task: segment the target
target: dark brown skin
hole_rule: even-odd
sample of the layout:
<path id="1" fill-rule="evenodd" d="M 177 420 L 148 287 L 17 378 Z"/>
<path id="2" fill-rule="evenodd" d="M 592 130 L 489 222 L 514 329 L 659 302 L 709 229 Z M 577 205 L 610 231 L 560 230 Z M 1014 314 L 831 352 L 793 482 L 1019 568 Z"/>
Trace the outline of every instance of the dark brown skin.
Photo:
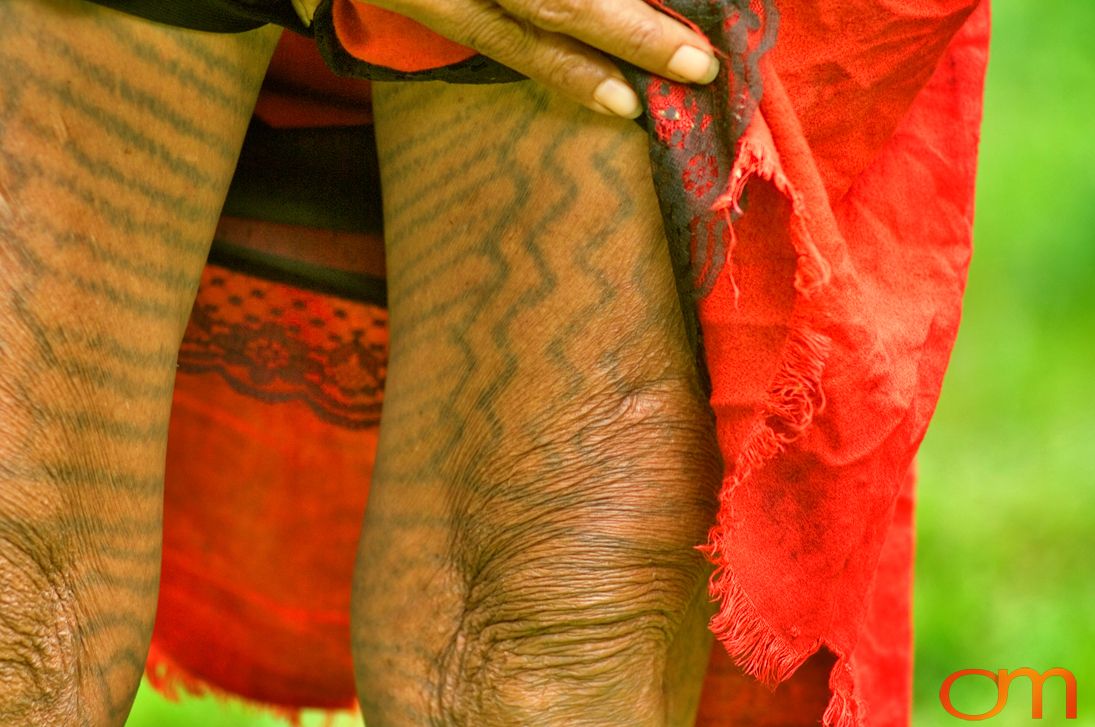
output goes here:
<path id="1" fill-rule="evenodd" d="M 410 17 L 446 37 L 468 46 L 537 82 L 600 113 L 635 118 L 641 113 L 641 103 L 612 59 L 621 59 L 652 73 L 687 83 L 710 83 L 718 72 L 718 62 L 706 37 L 658 8 L 656 3 L 639 0 L 375 0 L 371 3 Z M 293 0 L 298 8 L 318 6 L 318 0 Z"/>
<path id="2" fill-rule="evenodd" d="M 626 122 L 598 118 L 528 83 L 503 86 L 377 85 L 374 97 L 385 206 L 392 344 L 380 449 L 359 557 L 352 619 L 359 691 L 368 725 L 688 725 L 692 722 L 708 651 L 702 559 L 691 547 L 703 541 L 720 472 L 709 415 L 688 350 L 641 130 Z"/>
<path id="3" fill-rule="evenodd" d="M 376 100 L 389 244 L 392 356 L 381 449 L 360 555 L 352 617 L 359 691 L 369 727 L 412 725 L 690 725 L 707 656 L 705 565 L 692 547 L 704 539 L 720 472 L 710 421 L 685 339 L 641 131 L 629 122 L 599 116 L 527 83 L 502 87 L 380 86 Z M 247 122 L 277 31 L 223 37 L 164 28 L 73 0 L 4 0 L 0 5 L 0 725 L 121 725 L 126 720 L 147 652 L 158 587 L 164 448 L 177 348 Z"/>
<path id="4" fill-rule="evenodd" d="M 275 30 L 235 37 L 200 35 L 149 24 L 86 3 L 39 0 L 4 0 L 0 5 L 0 726 L 123 725 L 142 672 L 156 605 L 159 568 L 164 449 L 177 349 L 250 112 L 277 34 Z"/>

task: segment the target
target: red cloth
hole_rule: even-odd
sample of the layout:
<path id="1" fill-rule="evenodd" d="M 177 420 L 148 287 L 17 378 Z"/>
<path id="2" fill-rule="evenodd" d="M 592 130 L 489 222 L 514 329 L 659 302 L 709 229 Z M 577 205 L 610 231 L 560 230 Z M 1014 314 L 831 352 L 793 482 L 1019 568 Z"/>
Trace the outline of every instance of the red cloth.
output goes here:
<path id="1" fill-rule="evenodd" d="M 441 67 L 462 61 L 476 55 L 475 51 L 436 34 L 414 20 L 363 2 L 352 0 L 333 0 L 332 11 L 333 23 L 342 47 L 350 54 L 369 63 L 400 71 L 414 72 Z"/>
<path id="2" fill-rule="evenodd" d="M 387 360 L 387 311 L 380 305 L 272 279 L 265 273 L 218 261 L 206 266 L 180 352 L 169 432 L 165 488 L 163 560 L 158 610 L 147 674 L 152 685 L 171 696 L 180 686 L 198 694 L 209 689 L 273 706 L 290 717 L 301 707 L 349 708 L 355 701 L 349 638 L 350 581 L 375 455 Z M 290 256 L 341 273 L 377 272 L 364 249 L 375 245 L 363 235 L 354 240 L 317 235 L 285 225 L 227 220 L 218 231 L 218 241 L 276 254 L 291 240 L 296 245 Z"/>
<path id="3" fill-rule="evenodd" d="M 314 42 L 309 39 L 291 32 L 284 31 L 272 59 L 253 114 L 274 128 L 295 128 L 362 125 L 371 123 L 371 87 L 368 80 L 338 77 L 329 72 Z"/>
<path id="4" fill-rule="evenodd" d="M 887 3 L 884 10 L 867 2 L 785 4 L 779 43 L 762 65 L 764 92 L 758 113 L 739 145 L 735 171 L 752 177 L 747 211 L 736 222 L 736 262 L 700 303 L 720 444 L 729 468 L 708 550 L 718 568 L 710 589 L 722 606 L 711 627 L 741 667 L 771 685 L 784 680 L 821 646 L 838 656 L 829 681 L 833 695 L 825 714 L 825 725 L 907 725 L 910 682 L 908 604 L 911 558 L 910 506 L 899 498 L 936 402 L 957 328 L 971 242 L 973 186 L 988 28 L 988 5 L 958 0 L 947 3 Z"/>
<path id="5" fill-rule="evenodd" d="M 680 174 L 670 193 L 713 193 L 716 204 L 690 207 L 693 252 L 715 241 L 723 245 L 727 264 L 707 273 L 699 311 L 720 444 L 727 466 L 719 516 L 705 550 L 717 567 L 710 590 L 722 607 L 711 626 L 725 647 L 712 653 L 698 725 L 801 725 L 815 723 L 885 727 L 908 724 L 911 681 L 909 605 L 912 553 L 912 461 L 936 402 L 957 325 L 970 248 L 973 185 L 988 31 L 988 7 L 973 0 L 918 2 L 785 0 L 776 44 L 755 69 L 764 85 L 758 107 L 725 159 L 716 156 L 713 187 L 699 184 L 691 157 L 665 163 Z M 363 492 L 320 488 L 350 471 L 364 483 L 371 449 L 351 446 L 299 403 L 248 403 L 217 381 L 224 371 L 181 378 L 169 456 L 165 589 L 155 641 L 161 664 L 174 662 L 194 678 L 247 697 L 291 706 L 342 704 L 352 699 L 343 622 L 323 619 L 348 603 L 348 568 Z M 401 70 L 442 65 L 468 56 L 415 24 L 398 26 L 403 41 L 360 39 L 371 10 L 348 0 L 337 0 L 333 11 L 347 50 L 370 63 L 386 62 Z M 679 124 L 658 135 L 659 121 L 687 119 L 697 92 L 658 81 L 644 91 L 663 113 L 652 119 L 652 139 L 674 154 Z M 248 443 L 242 419 L 282 424 L 296 439 L 260 452 Z M 252 545 L 212 543 L 177 523 L 196 518 L 225 538 L 229 512 L 235 530 Z M 358 459 L 325 467 L 300 457 L 312 438 L 330 455 L 350 448 Z M 246 466 L 232 466 L 229 451 L 202 466 L 184 453 L 223 440 Z M 273 315 L 267 308 L 235 334 L 249 337 Z M 216 419 L 200 401 L 213 397 L 233 415 Z M 321 547 L 313 533 L 331 532 L 339 547 Z M 737 98 L 740 74 L 718 93 Z M 318 513 L 306 530 L 295 520 L 301 512 Z M 297 465 L 283 478 L 268 474 L 286 463 Z M 224 547 L 234 558 L 210 561 L 210 553 Z M 219 491 L 242 497 L 217 506 Z M 268 571 L 291 558 L 302 566 Z M 761 685 L 785 682 L 773 696 Z M 169 620 L 190 619 L 172 633 Z M 307 654 L 299 663 L 284 654 Z M 202 574 L 197 564 L 217 563 Z"/>

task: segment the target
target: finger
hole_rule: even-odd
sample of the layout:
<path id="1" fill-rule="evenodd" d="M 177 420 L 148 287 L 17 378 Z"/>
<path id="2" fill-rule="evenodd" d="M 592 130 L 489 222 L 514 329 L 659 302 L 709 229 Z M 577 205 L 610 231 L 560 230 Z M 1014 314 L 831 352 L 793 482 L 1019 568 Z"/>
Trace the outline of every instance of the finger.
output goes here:
<path id="1" fill-rule="evenodd" d="M 540 29 L 511 15 L 499 6 L 485 2 L 477 3 L 474 10 L 463 12 L 459 19 L 434 21 L 423 20 L 439 33 L 467 45 L 542 84 L 598 112 L 635 119 L 642 111 L 639 98 L 626 82 L 616 66 L 604 55 L 572 38 Z"/>
<path id="2" fill-rule="evenodd" d="M 500 4 L 517 17 L 528 21 L 543 30 L 573 37 L 614 57 L 619 58 L 656 74 L 691 83 L 705 84 L 713 81 L 718 72 L 719 65 L 706 38 L 670 16 L 657 10 L 641 0 L 497 0 Z"/>

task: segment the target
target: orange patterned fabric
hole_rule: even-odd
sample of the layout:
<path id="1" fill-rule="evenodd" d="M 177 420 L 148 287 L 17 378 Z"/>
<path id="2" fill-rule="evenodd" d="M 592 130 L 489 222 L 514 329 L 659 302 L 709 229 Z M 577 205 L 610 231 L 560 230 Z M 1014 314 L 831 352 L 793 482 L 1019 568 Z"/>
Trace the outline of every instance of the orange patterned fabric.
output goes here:
<path id="1" fill-rule="evenodd" d="M 165 504 L 164 556 L 159 607 L 148 674 L 154 684 L 170 692 L 178 682 L 200 692 L 206 687 L 276 706 L 348 707 L 355 701 L 349 645 L 349 583 L 374 460 L 387 356 L 386 310 L 375 304 L 349 300 L 210 264 L 205 271 L 181 350 L 169 436 Z"/>

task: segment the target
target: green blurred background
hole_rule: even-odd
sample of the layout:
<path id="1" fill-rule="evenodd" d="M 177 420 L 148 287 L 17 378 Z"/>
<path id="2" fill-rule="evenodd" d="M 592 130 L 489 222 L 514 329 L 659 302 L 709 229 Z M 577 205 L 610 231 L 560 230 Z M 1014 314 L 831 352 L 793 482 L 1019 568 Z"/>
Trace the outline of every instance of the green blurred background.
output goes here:
<path id="1" fill-rule="evenodd" d="M 1030 689 L 1017 682 L 1009 708 L 985 725 L 1095 725 L 1095 550 L 1095 249 L 1095 3 L 1090 0 L 1000 0 L 993 5 L 994 20 L 978 185 L 975 248 L 962 328 L 936 416 L 921 453 L 916 589 L 916 725 L 964 725 L 939 709 L 938 688 L 947 674 L 962 668 L 1066 667 L 1079 681 L 1079 720 L 1065 722 L 1059 686 L 1047 692 L 1045 720 L 1030 720 Z M 995 687 L 986 680 L 970 679 L 954 691 L 955 705 L 974 713 L 986 711 L 995 702 Z"/>
<path id="2" fill-rule="evenodd" d="M 1064 721 L 1060 687 L 1047 686 L 1045 720 L 1030 720 L 1030 688 L 1017 682 L 1008 710 L 987 723 L 997 727 L 1016 725 L 1095 725 L 1095 633 L 1095 323 L 1095 0 L 999 0 L 994 7 L 994 33 L 986 99 L 977 206 L 976 244 L 963 325 L 936 419 L 922 450 L 916 588 L 916 635 L 915 726 L 970 724 L 944 713 L 938 702 L 939 684 L 950 672 L 964 668 L 1066 667 L 1074 672 L 1080 684 L 1080 720 Z M 240 706 L 200 698 L 168 703 L 142 684 L 128 727 L 281 727 L 286 723 Z M 995 689 L 988 681 L 964 680 L 953 689 L 955 705 L 970 712 L 982 712 L 995 702 Z M 323 724 L 322 714 L 305 714 L 305 726 Z M 358 720 L 343 718 L 336 727 L 360 725 Z"/>

